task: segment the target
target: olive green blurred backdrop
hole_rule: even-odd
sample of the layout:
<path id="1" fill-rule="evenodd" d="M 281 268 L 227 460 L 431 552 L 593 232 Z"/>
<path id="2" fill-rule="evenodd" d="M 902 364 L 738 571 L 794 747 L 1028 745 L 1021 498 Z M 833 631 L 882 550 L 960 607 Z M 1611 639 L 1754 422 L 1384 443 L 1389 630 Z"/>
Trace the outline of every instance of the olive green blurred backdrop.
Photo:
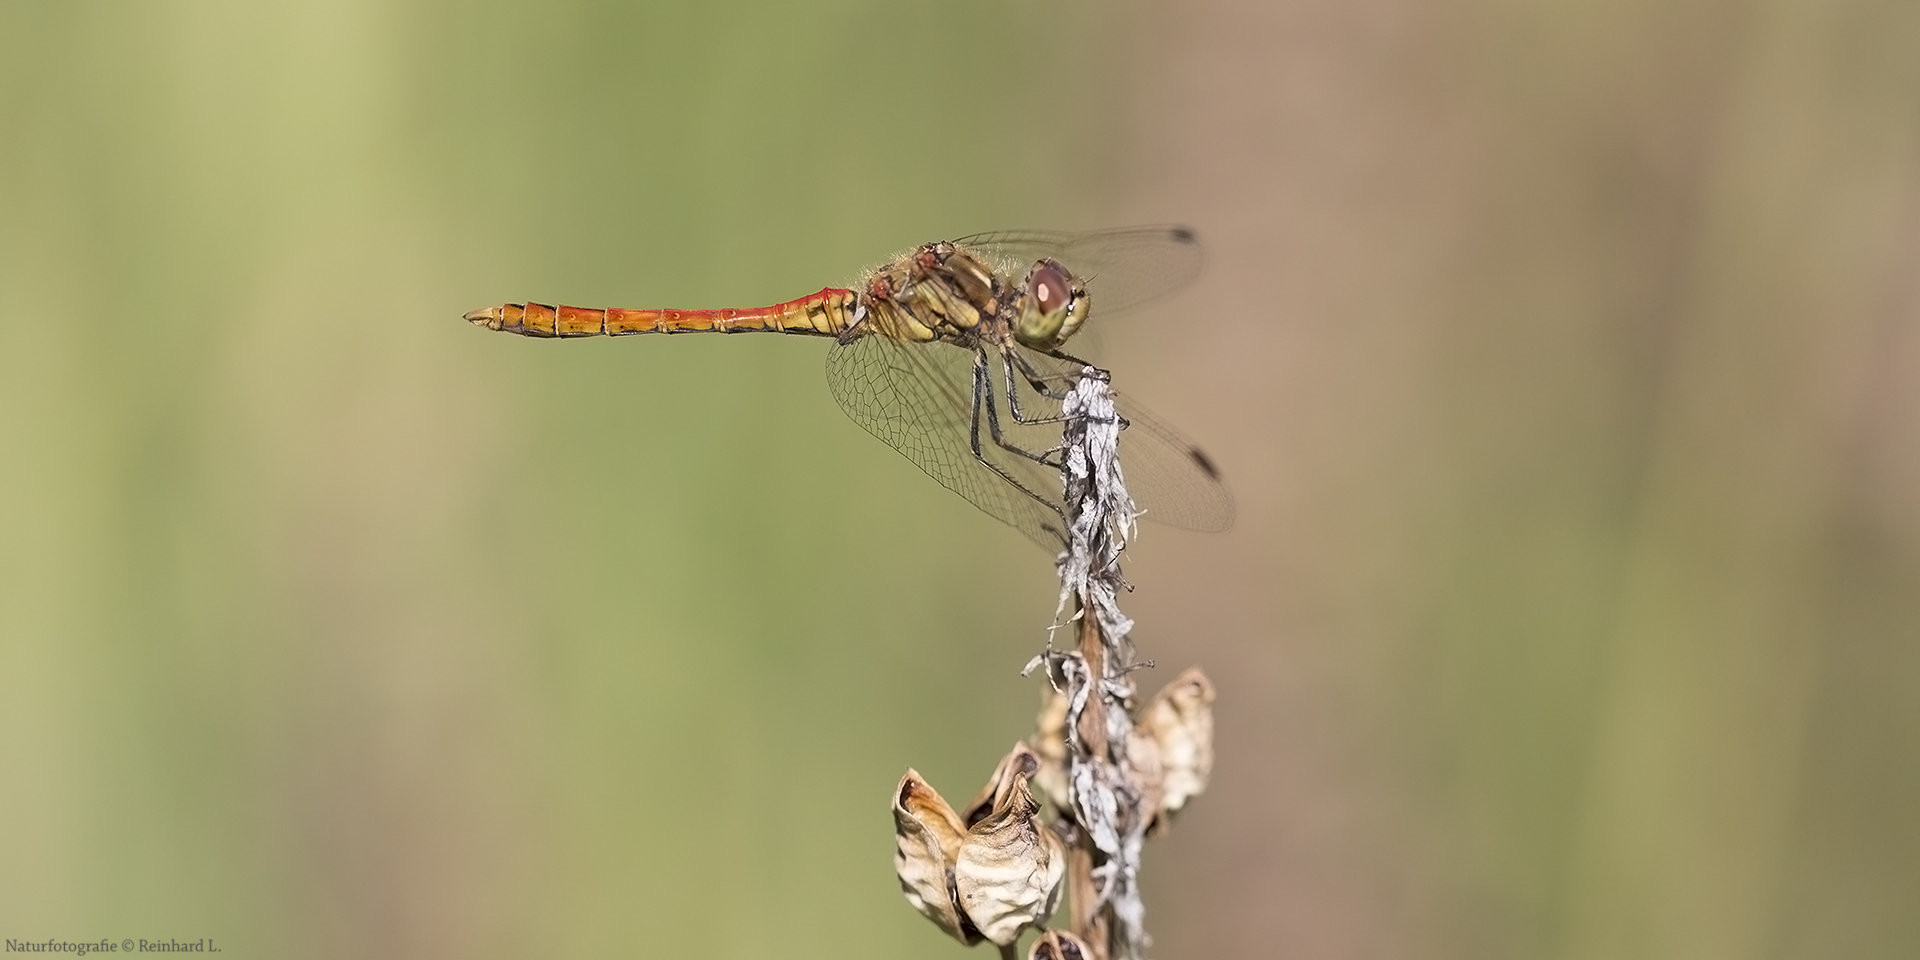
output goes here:
<path id="1" fill-rule="evenodd" d="M 1053 609 L 1048 560 L 843 418 L 823 385 L 821 342 L 771 337 L 532 341 L 474 331 L 458 315 L 503 300 L 681 307 L 761 304 L 810 292 L 912 243 L 991 228 L 1187 221 L 1209 242 L 1210 272 L 1182 299 L 1106 329 L 1098 349 L 1121 383 L 1206 444 L 1238 491 L 1242 521 L 1220 538 L 1148 527 L 1128 566 L 1141 645 L 1164 669 L 1202 663 L 1221 687 L 1216 785 L 1146 857 L 1157 957 L 1904 958 L 1920 944 L 1920 9 L 1902 2 L 1282 3 L 6 3 L 0 14 L 0 935 L 19 940 L 211 937 L 242 957 L 961 957 L 902 902 L 891 874 L 886 792 L 909 763 L 950 794 L 968 795 L 1030 721 L 1036 691 L 1017 675 Z"/>

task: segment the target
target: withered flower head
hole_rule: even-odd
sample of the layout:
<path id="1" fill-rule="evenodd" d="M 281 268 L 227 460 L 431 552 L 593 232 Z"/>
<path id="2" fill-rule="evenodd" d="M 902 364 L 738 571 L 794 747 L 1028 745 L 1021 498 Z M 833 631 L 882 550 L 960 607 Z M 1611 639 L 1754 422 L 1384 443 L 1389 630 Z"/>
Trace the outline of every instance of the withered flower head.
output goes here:
<path id="1" fill-rule="evenodd" d="M 1093 960 L 1094 955 L 1081 939 L 1069 932 L 1057 930 L 1048 930 L 1030 946 L 1029 960 Z"/>
<path id="2" fill-rule="evenodd" d="M 896 871 L 909 904 L 946 932 L 968 946 L 980 942 L 980 933 L 958 908 L 953 869 L 966 829 L 952 809 L 916 771 L 909 769 L 896 789 L 892 808 L 896 825 Z"/>
<path id="3" fill-rule="evenodd" d="M 1027 769 L 1027 776 L 1032 776 L 1034 768 L 1040 765 L 1039 757 L 1025 742 L 1017 742 L 1010 752 L 1000 760 L 987 783 L 958 813 L 964 829 L 970 829 L 991 814 L 995 809 L 1015 787 L 1020 770 Z"/>
<path id="4" fill-rule="evenodd" d="M 1037 816 L 1040 806 L 1026 785 L 1039 766 L 1036 756 L 1023 744 L 1018 744 L 998 769 L 990 813 L 971 826 L 959 852 L 955 868 L 956 888 L 963 911 L 988 940 L 1003 947 L 1011 946 L 1024 928 L 1043 924 L 1057 906 L 1066 867 L 1065 849 L 1060 840 Z"/>
<path id="5" fill-rule="evenodd" d="M 1190 668 L 1158 691 L 1141 712 L 1138 730 L 1157 745 L 1161 772 L 1161 796 L 1156 818 L 1156 830 L 1164 830 L 1170 817 L 1206 788 L 1213 761 L 1213 724 L 1211 705 L 1215 698 L 1215 689 L 1201 669 Z"/>
<path id="6" fill-rule="evenodd" d="M 1066 770 L 1068 755 L 1068 745 L 1066 741 L 1066 721 L 1069 703 L 1066 696 L 1049 688 L 1043 688 L 1043 706 L 1037 718 L 1037 731 L 1029 741 L 1040 762 L 1040 767 L 1033 779 L 1033 784 L 1056 809 L 1069 810 Z"/>
<path id="7" fill-rule="evenodd" d="M 1023 929 L 1043 923 L 1056 907 L 1065 871 L 1065 850 L 1058 837 L 1037 818 L 1039 807 L 1027 785 L 1039 761 L 1025 744 L 1018 744 L 1000 763 L 993 778 L 964 814 L 956 813 L 915 771 L 909 770 L 895 792 L 893 807 L 896 829 L 896 870 L 909 904 L 963 944 L 972 945 L 984 938 L 1004 947 L 1012 945 Z"/>

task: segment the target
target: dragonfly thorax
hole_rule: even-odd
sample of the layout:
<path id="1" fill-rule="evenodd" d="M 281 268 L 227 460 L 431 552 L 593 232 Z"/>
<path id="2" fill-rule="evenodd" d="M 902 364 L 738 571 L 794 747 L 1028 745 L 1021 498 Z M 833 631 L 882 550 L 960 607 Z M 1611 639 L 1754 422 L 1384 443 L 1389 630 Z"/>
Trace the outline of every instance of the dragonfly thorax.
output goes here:
<path id="1" fill-rule="evenodd" d="M 974 254 L 949 242 L 928 244 L 877 269 L 865 284 L 862 298 L 870 329 L 862 332 L 913 342 L 936 340 L 966 343 L 1003 340 L 1009 335 L 1006 320 L 1018 292 Z"/>

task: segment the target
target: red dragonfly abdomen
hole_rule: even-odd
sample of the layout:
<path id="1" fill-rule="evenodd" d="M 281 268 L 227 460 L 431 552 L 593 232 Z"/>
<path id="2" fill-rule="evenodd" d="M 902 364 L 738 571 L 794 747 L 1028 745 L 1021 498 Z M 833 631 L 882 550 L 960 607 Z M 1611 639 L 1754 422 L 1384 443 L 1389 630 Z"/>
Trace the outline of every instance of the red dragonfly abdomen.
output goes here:
<path id="1" fill-rule="evenodd" d="M 826 288 L 817 293 L 791 301 L 757 308 L 709 310 L 586 308 L 529 303 L 511 303 L 469 312 L 464 318 L 481 327 L 533 337 L 619 336 L 632 334 L 714 332 L 722 333 L 767 332 L 835 337 L 850 325 L 856 296 L 850 289 Z"/>

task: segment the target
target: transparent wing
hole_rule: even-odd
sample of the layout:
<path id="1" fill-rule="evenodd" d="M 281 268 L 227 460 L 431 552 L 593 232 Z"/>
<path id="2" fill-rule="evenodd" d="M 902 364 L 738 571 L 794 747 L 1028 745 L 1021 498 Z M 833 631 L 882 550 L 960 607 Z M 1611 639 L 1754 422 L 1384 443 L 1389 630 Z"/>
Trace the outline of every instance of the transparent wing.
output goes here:
<path id="1" fill-rule="evenodd" d="M 976 352 L 947 343 L 906 343 L 875 334 L 834 346 L 827 355 L 826 374 L 835 398 L 854 421 L 911 460 L 936 481 L 1053 552 L 1064 547 L 1059 470 L 1013 451 L 1012 447 L 1040 456 L 1059 445 L 1059 424 L 1032 425 L 1015 423 L 1006 406 L 1004 372 L 990 355 L 989 375 L 1002 443 L 994 442 L 988 408 L 982 400 L 978 421 L 981 457 L 974 454 Z M 1018 383 L 1023 416 L 1057 416 L 1059 404 Z"/>
<path id="2" fill-rule="evenodd" d="M 1017 347 L 1016 369 L 1010 372 L 996 350 L 982 353 L 945 343 L 906 343 L 881 336 L 868 336 L 831 349 L 825 369 L 834 397 L 853 420 L 907 457 L 938 482 L 1053 552 L 1063 547 L 1063 507 L 1057 459 L 1039 460 L 1059 447 L 1061 433 L 1059 399 L 1080 377 L 1081 365 Z M 1232 495 L 1198 446 L 1121 392 L 1115 406 L 1128 423 L 1120 442 L 1122 468 L 1130 491 L 1146 519 L 1194 530 L 1219 531 L 1231 525 L 1235 510 Z M 977 357 L 985 357 L 987 376 L 984 389 L 977 384 Z M 1021 418 L 1055 422 L 1019 423 L 1012 414 L 1017 401 Z M 991 392 L 991 401 L 975 397 L 979 388 Z M 980 454 L 973 452 L 976 429 Z"/>
<path id="3" fill-rule="evenodd" d="M 985 255 L 1013 277 L 1023 278 L 1033 262 L 1047 256 L 1063 264 L 1085 283 L 1092 294 L 1096 313 L 1108 316 L 1161 298 L 1197 278 L 1203 265 L 1202 249 L 1192 229 L 1161 225 L 1076 233 L 1039 230 L 1014 230 L 977 234 L 954 241 Z"/>
<path id="4" fill-rule="evenodd" d="M 1115 392 L 1116 409 L 1128 423 L 1120 438 L 1121 466 L 1128 490 L 1145 519 L 1196 531 L 1219 532 L 1231 527 L 1236 511 L 1234 499 L 1214 463 L 1198 445 L 1122 391 Z M 1055 394 L 1076 382 L 1082 368 L 1078 363 L 1019 348 L 1023 360 Z"/>

